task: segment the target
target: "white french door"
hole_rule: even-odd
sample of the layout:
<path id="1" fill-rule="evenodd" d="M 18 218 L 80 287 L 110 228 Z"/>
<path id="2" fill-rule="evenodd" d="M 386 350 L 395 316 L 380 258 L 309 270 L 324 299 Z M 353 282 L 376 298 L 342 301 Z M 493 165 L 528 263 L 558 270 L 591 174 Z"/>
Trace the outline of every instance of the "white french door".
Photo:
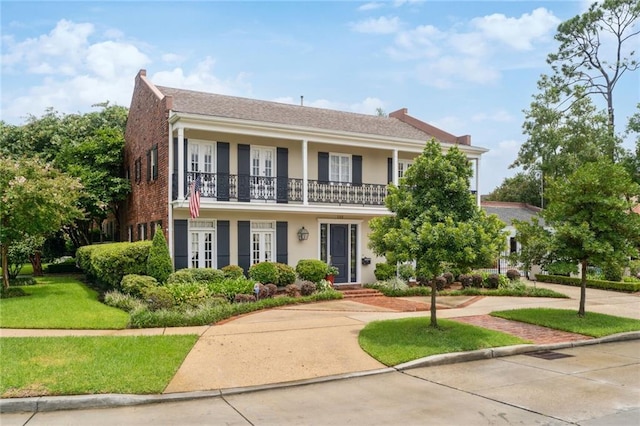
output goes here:
<path id="1" fill-rule="evenodd" d="M 215 248 L 216 244 L 215 233 L 215 221 L 200 221 L 192 221 L 190 225 L 190 251 L 189 255 L 191 268 L 217 268 L 216 252 Z"/>
<path id="2" fill-rule="evenodd" d="M 276 189 L 275 180 L 275 162 L 276 150 L 272 147 L 251 146 L 251 199 L 264 200 L 275 200 L 276 196 L 275 189 Z"/>
<path id="3" fill-rule="evenodd" d="M 252 253 L 252 264 L 254 264 L 267 261 L 270 262 L 274 261 L 275 222 L 252 222 L 251 225 Z"/>

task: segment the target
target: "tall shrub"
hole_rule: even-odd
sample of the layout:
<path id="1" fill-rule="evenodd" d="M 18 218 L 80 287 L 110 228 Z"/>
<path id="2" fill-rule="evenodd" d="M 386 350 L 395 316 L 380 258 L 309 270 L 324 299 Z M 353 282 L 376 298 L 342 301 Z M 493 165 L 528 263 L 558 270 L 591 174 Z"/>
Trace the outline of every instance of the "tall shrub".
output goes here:
<path id="1" fill-rule="evenodd" d="M 159 283 L 164 284 L 169 276 L 173 271 L 173 266 L 166 240 L 162 231 L 158 230 L 154 236 L 147 260 L 146 267 L 147 275 L 155 278 Z"/>

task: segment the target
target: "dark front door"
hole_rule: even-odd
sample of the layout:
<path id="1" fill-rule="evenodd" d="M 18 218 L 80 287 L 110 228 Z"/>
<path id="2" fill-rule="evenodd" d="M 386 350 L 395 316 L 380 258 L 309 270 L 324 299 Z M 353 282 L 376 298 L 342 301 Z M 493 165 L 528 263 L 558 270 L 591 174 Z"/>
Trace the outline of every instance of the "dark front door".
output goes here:
<path id="1" fill-rule="evenodd" d="M 348 225 L 344 224 L 330 224 L 330 264 L 338 268 L 339 273 L 335 280 L 336 283 L 345 283 L 349 282 L 348 269 L 349 248 L 348 239 Z"/>

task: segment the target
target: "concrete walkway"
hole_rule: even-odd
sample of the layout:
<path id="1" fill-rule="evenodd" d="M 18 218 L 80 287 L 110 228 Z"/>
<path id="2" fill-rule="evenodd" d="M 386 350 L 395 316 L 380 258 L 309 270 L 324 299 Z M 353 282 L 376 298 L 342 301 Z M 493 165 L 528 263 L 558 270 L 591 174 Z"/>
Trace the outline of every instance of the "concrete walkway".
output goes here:
<path id="1" fill-rule="evenodd" d="M 199 327 L 108 331 L 56 330 L 26 330 L 0 329 L 0 337 L 23 336 L 198 334 L 199 339 L 164 392 L 167 396 L 189 392 L 214 391 L 285 384 L 324 378 L 377 373 L 388 369 L 361 350 L 358 344 L 358 332 L 370 321 L 415 316 L 426 316 L 426 312 L 398 312 L 388 309 L 364 304 L 351 300 L 340 300 L 312 304 L 291 306 L 249 314 L 219 325 Z M 438 311 L 439 318 L 454 318 L 484 315 L 493 311 L 526 307 L 548 307 L 578 310 L 579 288 L 537 283 L 541 287 L 549 288 L 568 295 L 570 299 L 495 297 L 474 298 L 460 297 L 455 298 L 439 297 L 437 302 L 450 308 Z M 640 319 L 640 295 L 587 289 L 587 311 Z M 429 303 L 427 298 L 407 298 L 413 300 Z"/>

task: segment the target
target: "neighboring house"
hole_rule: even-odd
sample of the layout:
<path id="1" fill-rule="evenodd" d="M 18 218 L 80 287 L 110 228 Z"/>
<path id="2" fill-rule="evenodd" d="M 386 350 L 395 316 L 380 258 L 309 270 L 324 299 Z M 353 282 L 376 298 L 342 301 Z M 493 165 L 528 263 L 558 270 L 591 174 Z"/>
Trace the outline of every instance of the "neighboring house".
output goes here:
<path id="1" fill-rule="evenodd" d="M 503 258 L 515 252 L 519 252 L 521 248 L 520 244 L 516 239 L 516 230 L 513 224 L 513 220 L 531 222 L 532 217 L 537 217 L 541 226 L 545 225 L 544 219 L 538 215 L 542 208 L 523 203 L 513 202 L 485 201 L 481 201 L 481 208 L 488 214 L 496 214 L 506 225 L 504 229 L 507 233 L 506 250 L 502 252 L 500 260 L 497 264 L 498 273 L 505 273 L 510 266 L 508 261 Z"/>
<path id="2" fill-rule="evenodd" d="M 247 270 L 254 262 L 275 261 L 295 266 L 300 259 L 315 258 L 331 263 L 340 270 L 335 282 L 356 284 L 374 281 L 374 263 L 385 260 L 375 257 L 368 247 L 369 219 L 390 214 L 384 204 L 388 182 L 396 183 L 415 157 L 423 151 L 426 141 L 435 136 L 445 149 L 457 144 L 473 163 L 475 172 L 471 189 L 477 188 L 479 158 L 487 149 L 470 146 L 470 136 L 457 137 L 409 116 L 405 108 L 383 117 L 343 112 L 156 86 L 146 78 L 145 69 L 136 76 L 125 136 L 125 169 L 132 182 L 132 190 L 122 209 L 120 239 L 126 241 L 150 239 L 159 228 L 165 232 L 176 269 L 192 267 L 220 268 L 235 263 Z M 190 218 L 189 199 L 191 185 L 198 178 L 201 193 L 199 217 Z"/>

